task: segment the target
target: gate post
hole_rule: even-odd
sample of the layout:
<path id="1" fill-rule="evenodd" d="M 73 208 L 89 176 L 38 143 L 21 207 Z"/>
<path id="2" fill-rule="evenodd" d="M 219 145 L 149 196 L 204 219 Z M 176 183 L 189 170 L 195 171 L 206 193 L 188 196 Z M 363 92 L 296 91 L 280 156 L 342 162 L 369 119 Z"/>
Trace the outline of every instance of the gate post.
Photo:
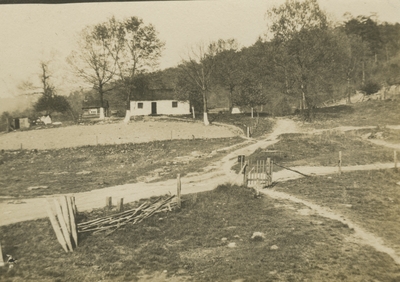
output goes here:
<path id="1" fill-rule="evenodd" d="M 270 181 L 269 185 L 271 186 L 273 182 L 273 160 L 271 160 L 270 163 Z"/>
<path id="2" fill-rule="evenodd" d="M 268 186 L 270 186 L 272 181 L 271 168 L 271 159 L 269 158 L 267 158 L 268 169 L 266 173 L 268 174 Z"/>
<path id="3" fill-rule="evenodd" d="M 244 163 L 243 174 L 243 185 L 246 189 L 247 187 L 247 181 L 248 183 L 246 170 L 247 166 L 247 162 Z"/>

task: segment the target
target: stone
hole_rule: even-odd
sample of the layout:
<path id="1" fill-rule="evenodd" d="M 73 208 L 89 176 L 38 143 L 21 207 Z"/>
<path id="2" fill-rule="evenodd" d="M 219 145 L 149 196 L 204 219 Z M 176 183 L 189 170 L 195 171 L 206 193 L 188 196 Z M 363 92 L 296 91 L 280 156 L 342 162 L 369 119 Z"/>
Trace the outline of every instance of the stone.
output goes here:
<path id="1" fill-rule="evenodd" d="M 83 170 L 84 171 L 77 172 L 76 175 L 84 175 L 92 173 L 91 171 L 87 171 Z"/>
<path id="2" fill-rule="evenodd" d="M 47 189 L 50 187 L 46 186 L 32 186 L 27 188 L 28 191 L 40 189 Z"/>
<path id="3" fill-rule="evenodd" d="M 225 237 L 221 239 L 222 242 L 226 242 L 228 239 Z"/>
<path id="4" fill-rule="evenodd" d="M 229 248 L 235 248 L 236 247 L 236 243 L 234 242 L 232 242 L 227 245 Z"/>
<path id="5" fill-rule="evenodd" d="M 257 241 L 261 241 L 265 239 L 265 234 L 262 232 L 254 232 L 251 238 L 253 240 Z"/>
<path id="6" fill-rule="evenodd" d="M 272 250 L 276 250 L 280 248 L 279 247 L 275 245 L 273 245 L 269 248 Z"/>

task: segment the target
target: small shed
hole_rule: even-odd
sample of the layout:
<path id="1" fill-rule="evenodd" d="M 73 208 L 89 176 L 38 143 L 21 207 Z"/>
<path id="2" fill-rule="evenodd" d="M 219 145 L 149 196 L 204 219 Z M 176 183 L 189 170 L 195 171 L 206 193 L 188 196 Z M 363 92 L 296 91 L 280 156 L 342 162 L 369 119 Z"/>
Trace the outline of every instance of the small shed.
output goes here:
<path id="1" fill-rule="evenodd" d="M 181 101 L 175 98 L 175 94 L 173 89 L 149 89 L 146 94 L 140 97 L 130 101 L 130 106 L 131 116 L 154 115 L 185 115 L 190 114 L 190 105 L 189 101 Z"/>
<path id="2" fill-rule="evenodd" d="M 12 121 L 12 128 L 17 129 L 25 129 L 30 128 L 30 123 L 29 118 L 25 117 L 21 117 L 23 118 L 14 118 Z"/>
<path id="3" fill-rule="evenodd" d="M 85 99 L 82 104 L 82 117 L 95 118 L 101 117 L 100 116 L 100 112 L 101 104 L 100 100 L 97 100 Z M 107 100 L 103 100 L 104 114 L 107 118 L 108 115 L 109 109 L 109 104 Z"/>

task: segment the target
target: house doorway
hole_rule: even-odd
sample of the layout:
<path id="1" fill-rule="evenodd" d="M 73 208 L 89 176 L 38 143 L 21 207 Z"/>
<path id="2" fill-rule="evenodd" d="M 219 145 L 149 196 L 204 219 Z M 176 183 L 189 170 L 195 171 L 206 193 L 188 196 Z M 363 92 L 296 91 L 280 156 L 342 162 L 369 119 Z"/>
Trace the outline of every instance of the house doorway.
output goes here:
<path id="1" fill-rule="evenodd" d="M 157 102 L 152 102 L 151 105 L 151 113 L 152 115 L 156 115 L 157 113 Z"/>

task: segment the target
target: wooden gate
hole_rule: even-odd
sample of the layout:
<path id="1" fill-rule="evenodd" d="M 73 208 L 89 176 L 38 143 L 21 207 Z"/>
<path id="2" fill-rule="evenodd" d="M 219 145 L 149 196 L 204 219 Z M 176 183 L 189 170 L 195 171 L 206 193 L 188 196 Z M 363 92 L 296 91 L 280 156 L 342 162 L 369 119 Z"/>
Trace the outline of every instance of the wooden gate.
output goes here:
<path id="1" fill-rule="evenodd" d="M 269 186 L 272 184 L 273 166 L 273 162 L 269 157 L 265 160 L 250 159 L 244 163 L 245 167 L 243 168 L 244 176 L 244 186 L 247 187 L 259 187 L 257 188 Z"/>

